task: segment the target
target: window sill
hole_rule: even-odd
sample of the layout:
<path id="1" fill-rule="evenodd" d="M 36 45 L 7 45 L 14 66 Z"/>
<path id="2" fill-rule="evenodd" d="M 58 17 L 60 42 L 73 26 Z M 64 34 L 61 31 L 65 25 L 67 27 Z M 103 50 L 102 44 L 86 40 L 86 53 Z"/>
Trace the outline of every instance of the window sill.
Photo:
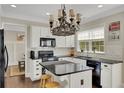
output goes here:
<path id="1" fill-rule="evenodd" d="M 83 51 L 85 52 L 80 52 L 78 53 L 83 53 L 94 54 L 105 54 L 105 52 L 97 52 L 93 53 L 95 52 L 91 52 Z"/>

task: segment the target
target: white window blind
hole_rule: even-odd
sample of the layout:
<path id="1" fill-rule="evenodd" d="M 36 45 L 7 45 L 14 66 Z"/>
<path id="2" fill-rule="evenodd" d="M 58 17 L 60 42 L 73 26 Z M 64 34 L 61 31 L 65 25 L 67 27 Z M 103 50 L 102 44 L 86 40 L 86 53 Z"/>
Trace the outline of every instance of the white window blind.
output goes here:
<path id="1" fill-rule="evenodd" d="M 78 34 L 78 40 L 86 40 L 99 39 L 104 39 L 104 27 L 99 27 L 95 28 L 83 31 L 79 31 Z"/>

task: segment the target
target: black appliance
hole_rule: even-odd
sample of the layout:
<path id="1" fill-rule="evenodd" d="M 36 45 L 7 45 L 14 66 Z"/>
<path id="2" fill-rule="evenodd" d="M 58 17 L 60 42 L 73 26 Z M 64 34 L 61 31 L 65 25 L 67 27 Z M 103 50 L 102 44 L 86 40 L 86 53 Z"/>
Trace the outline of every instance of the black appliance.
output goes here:
<path id="1" fill-rule="evenodd" d="M 40 38 L 40 46 L 43 47 L 55 47 L 56 45 L 56 39 L 54 38 Z"/>
<path id="2" fill-rule="evenodd" d="M 30 58 L 33 59 L 38 59 L 38 51 L 32 51 L 34 50 L 30 51 Z"/>
<path id="3" fill-rule="evenodd" d="M 38 58 L 41 58 L 42 60 L 42 62 L 46 62 L 51 61 L 49 62 L 58 61 L 58 57 L 54 56 L 54 55 L 53 51 L 38 51 Z M 45 74 L 46 70 L 45 72 L 45 68 L 42 68 L 42 74 Z M 53 69 L 54 67 L 51 68 L 50 66 L 49 69 Z"/>
<path id="4" fill-rule="evenodd" d="M 8 66 L 8 54 L 6 46 L 4 44 L 4 30 L 2 29 L 0 29 L 0 88 L 4 88 L 5 87 L 4 82 L 5 84 L 5 77 L 4 76 Z"/>
<path id="5" fill-rule="evenodd" d="M 87 66 L 94 68 L 92 71 L 92 85 L 96 87 L 101 88 L 102 87 L 101 84 L 101 63 L 99 62 L 88 60 L 87 61 Z"/>

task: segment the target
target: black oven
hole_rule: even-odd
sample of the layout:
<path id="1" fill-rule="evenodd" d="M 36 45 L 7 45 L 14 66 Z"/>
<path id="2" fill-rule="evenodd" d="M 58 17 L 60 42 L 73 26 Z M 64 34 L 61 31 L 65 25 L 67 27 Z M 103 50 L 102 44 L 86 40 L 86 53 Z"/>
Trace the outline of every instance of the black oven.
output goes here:
<path id="1" fill-rule="evenodd" d="M 101 88 L 102 87 L 101 84 L 101 63 L 96 61 L 87 60 L 87 66 L 94 68 L 92 71 L 92 85 L 96 87 Z"/>
<path id="2" fill-rule="evenodd" d="M 42 62 L 49 62 L 58 61 L 58 57 L 54 56 L 54 55 L 53 51 L 38 51 L 38 55 L 40 55 L 37 57 L 42 59 Z M 46 71 L 45 68 L 42 68 L 42 74 L 45 74 Z M 51 66 L 47 68 L 52 69 L 55 68 L 53 67 L 55 66 Z"/>
<path id="3" fill-rule="evenodd" d="M 55 47 L 56 45 L 56 39 L 54 38 L 40 38 L 40 46 L 43 47 Z"/>

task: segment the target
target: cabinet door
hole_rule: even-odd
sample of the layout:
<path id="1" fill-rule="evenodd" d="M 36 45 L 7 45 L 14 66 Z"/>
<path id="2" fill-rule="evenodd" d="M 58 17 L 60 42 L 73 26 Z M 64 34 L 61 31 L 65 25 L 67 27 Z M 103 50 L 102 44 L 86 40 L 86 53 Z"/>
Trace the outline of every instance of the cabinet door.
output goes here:
<path id="1" fill-rule="evenodd" d="M 103 88 L 111 88 L 112 86 L 112 72 L 111 65 L 102 63 L 101 66 L 101 84 Z"/>
<path id="2" fill-rule="evenodd" d="M 31 47 L 35 48 L 40 46 L 40 27 L 34 26 L 32 26 L 31 29 L 31 40 L 30 44 L 31 42 Z"/>
<path id="3" fill-rule="evenodd" d="M 40 37 L 52 37 L 52 33 L 51 33 L 49 28 L 47 27 L 41 27 L 41 30 Z"/>
<path id="4" fill-rule="evenodd" d="M 88 70 L 90 71 L 86 71 L 74 74 L 71 74 L 70 81 L 70 87 L 73 88 L 92 88 L 92 70 Z"/>
<path id="5" fill-rule="evenodd" d="M 71 38 L 71 47 L 75 47 L 75 35 L 72 35 Z"/>
<path id="6" fill-rule="evenodd" d="M 71 47 L 71 36 L 67 36 L 65 37 L 66 47 Z"/>
<path id="7" fill-rule="evenodd" d="M 74 35 L 70 35 L 72 36 L 66 36 L 65 40 L 66 38 L 66 47 L 74 47 Z"/>
<path id="8" fill-rule="evenodd" d="M 63 36 L 56 36 L 56 47 L 65 47 L 66 43 L 65 41 L 65 37 Z"/>

